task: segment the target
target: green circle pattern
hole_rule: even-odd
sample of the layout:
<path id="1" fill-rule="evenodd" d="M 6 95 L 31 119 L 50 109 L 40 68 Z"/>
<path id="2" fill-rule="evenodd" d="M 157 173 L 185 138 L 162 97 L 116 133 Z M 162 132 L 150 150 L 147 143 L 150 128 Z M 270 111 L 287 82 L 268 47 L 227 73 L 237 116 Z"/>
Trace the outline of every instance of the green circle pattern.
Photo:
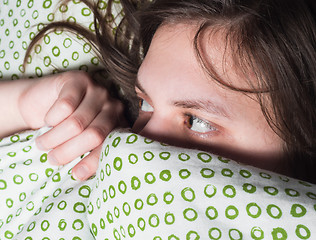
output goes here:
<path id="1" fill-rule="evenodd" d="M 21 234 L 26 237 L 22 239 L 39 239 L 55 239 L 54 233 L 73 232 L 69 235 L 73 239 L 91 239 L 90 226 L 85 217 L 87 213 L 87 209 L 86 204 L 91 194 L 92 188 L 89 182 L 78 185 L 76 181 L 71 177 L 71 171 L 59 171 L 60 167 L 50 166 L 47 162 L 47 153 L 37 149 L 35 142 L 36 136 L 48 130 L 49 129 L 42 129 L 38 131 L 32 131 L 14 135 L 0 140 L 0 235 L 0 239 L 18 239 Z M 10 164 L 5 163 L 11 159 Z"/>
<path id="2" fill-rule="evenodd" d="M 313 226 L 306 221 L 301 222 L 311 211 L 304 202 L 298 201 L 302 187 L 307 187 L 306 196 L 312 203 L 314 196 L 310 189 L 313 185 L 307 186 L 290 180 L 288 185 L 284 186 L 284 179 L 271 173 L 264 172 L 237 165 L 231 161 L 224 161 L 206 153 L 197 151 L 189 152 L 179 152 L 171 147 L 162 145 L 142 138 L 134 134 L 127 133 L 124 135 L 112 135 L 105 145 L 106 153 L 108 161 L 99 168 L 99 181 L 97 185 L 97 191 L 92 193 L 90 203 L 101 210 L 89 215 L 90 227 L 96 233 L 95 237 L 108 235 L 110 239 L 138 238 L 163 239 L 264 239 L 287 239 L 291 236 L 300 239 L 310 239 Z M 285 216 L 288 220 L 292 219 L 295 223 L 293 227 L 278 227 L 285 222 Z M 107 165 L 116 170 L 107 175 L 102 174 Z M 167 226 L 169 230 L 167 235 L 161 234 Z M 125 147 L 129 148 L 125 154 L 119 151 Z M 284 205 L 284 195 L 290 201 Z M 103 229 L 99 224 L 106 219 Z M 137 150 L 140 143 L 145 147 Z M 107 212 L 108 217 L 104 218 L 103 212 Z M 206 229 L 205 233 L 201 231 L 202 226 Z M 104 199 L 97 204 L 99 198 Z M 313 203 L 311 210 L 315 212 Z"/>
<path id="3" fill-rule="evenodd" d="M 16 234 L 25 233 L 29 239 L 36 239 L 39 233 L 43 239 L 55 239 L 52 235 L 57 232 L 74 234 L 72 239 L 101 238 L 108 235 L 114 239 L 136 238 L 149 235 L 154 239 L 237 239 L 249 238 L 254 239 L 312 239 L 315 228 L 311 219 L 316 212 L 316 197 L 314 185 L 264 172 L 246 168 L 238 169 L 233 161 L 224 161 L 204 152 L 194 151 L 180 151 L 130 133 L 112 133 L 104 144 L 97 175 L 86 182 L 78 184 L 71 176 L 71 165 L 68 170 L 49 165 L 46 152 L 42 152 L 37 149 L 34 141 L 39 133 L 47 130 L 42 130 L 13 135 L 0 141 L 0 210 L 4 215 L 0 217 L 0 237 L 4 239 L 13 239 Z M 23 217 L 30 214 L 36 217 L 23 222 Z M 167 236 L 161 233 L 169 225 Z M 284 222 L 294 223 L 288 227 Z M 140 145 L 146 146 L 143 148 L 134 148 Z M 127 152 L 121 150 L 128 146 Z M 7 189 L 18 189 L 13 192 Z"/>
<path id="4" fill-rule="evenodd" d="M 79 159 L 62 167 L 51 166 L 47 160 L 47 152 L 38 150 L 34 141 L 37 135 L 48 129 L 16 134 L 0 140 L 0 239 L 70 239 L 74 240 L 89 239 L 229 239 L 314 239 L 316 235 L 315 217 L 316 211 L 316 189 L 315 185 L 261 170 L 251 168 L 205 152 L 170 147 L 128 132 L 113 132 L 107 139 L 103 148 L 98 171 L 95 176 L 84 182 L 78 182 L 71 177 L 71 169 Z M 35 47 L 32 55 L 27 58 L 27 67 L 23 67 L 24 54 L 34 36 L 48 23 L 63 18 L 70 22 L 82 22 L 90 31 L 94 32 L 92 12 L 78 0 L 71 0 L 69 5 L 55 6 L 58 1 L 44 0 L 39 4 L 33 0 L 0 0 L 0 80 L 15 80 L 25 76 L 38 77 L 71 69 L 92 71 L 102 63 L 94 54 L 91 44 L 84 42 L 81 36 L 72 35 L 58 29 L 47 35 Z M 98 9 L 106 9 L 107 1 L 98 1 Z M 114 0 L 118 7 L 121 1 Z"/>
<path id="5" fill-rule="evenodd" d="M 40 77 L 49 74 L 53 74 L 62 71 L 76 69 L 82 69 L 81 66 L 85 65 L 84 71 L 92 71 L 101 64 L 100 60 L 95 56 L 91 45 L 78 38 L 76 35 L 57 30 L 45 36 L 44 41 L 39 43 L 33 51 L 32 56 L 28 58 L 28 63 L 26 69 L 21 72 L 21 68 L 26 50 L 30 42 L 41 29 L 48 23 L 65 19 L 70 22 L 80 22 L 90 31 L 94 32 L 93 15 L 86 5 L 78 2 L 74 0 L 70 1 L 69 6 L 64 5 L 58 7 L 59 1 L 45 0 L 38 4 L 37 2 L 29 0 L 24 1 L 14 0 L 2 0 L 0 14 L 0 80 L 15 80 L 24 77 Z M 119 8 L 120 0 L 114 2 Z M 99 4 L 101 10 L 104 6 Z"/>

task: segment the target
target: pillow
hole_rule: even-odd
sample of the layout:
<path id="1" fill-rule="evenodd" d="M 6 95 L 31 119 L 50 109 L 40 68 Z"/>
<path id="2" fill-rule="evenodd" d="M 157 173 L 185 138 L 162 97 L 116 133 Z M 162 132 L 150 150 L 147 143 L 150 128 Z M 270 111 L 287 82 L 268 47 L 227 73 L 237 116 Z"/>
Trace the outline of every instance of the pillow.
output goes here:
<path id="1" fill-rule="evenodd" d="M 316 235 L 316 185 L 248 166 L 201 151 L 174 147 L 159 143 L 132 133 L 126 129 L 113 131 L 104 142 L 98 170 L 94 177 L 85 182 L 78 182 L 71 178 L 70 170 L 79 159 L 62 167 L 51 166 L 46 161 L 46 153 L 36 149 L 34 138 L 48 129 L 42 129 L 12 136 L 1 140 L 0 145 L 0 239 L 61 239 L 67 235 L 67 239 L 314 239 Z"/>
<path id="2" fill-rule="evenodd" d="M 111 239 L 219 239 L 316 239 L 316 186 L 308 183 L 263 170 L 244 165 L 204 152 L 168 146 L 128 132 L 116 132 L 108 138 L 103 147 L 104 150 L 100 158 L 100 164 L 90 198 L 88 216 L 92 231 L 97 239 L 103 239 L 107 237 Z"/>
<path id="3" fill-rule="evenodd" d="M 47 161 L 47 153 L 38 149 L 35 143 L 35 138 L 49 129 L 46 128 L 36 131 L 28 131 L 5 138 L 0 141 L 0 239 L 52 239 L 77 239 L 94 239 L 90 232 L 89 224 L 86 217 L 86 208 L 91 187 L 94 179 L 84 182 L 78 182 L 71 177 L 71 167 L 75 165 L 80 159 L 78 159 L 62 167 L 51 166 Z"/>
<path id="4" fill-rule="evenodd" d="M 46 34 L 43 39 L 36 45 L 31 57 L 28 59 L 28 63 L 26 69 L 23 68 L 23 60 L 29 44 L 36 34 L 45 24 L 60 20 L 66 20 L 70 22 L 77 22 L 93 31 L 93 13 L 82 3 L 78 0 L 71 0 L 68 6 L 62 5 L 59 7 L 61 1 L 45 0 L 39 2 L 32 0 L 25 1 L 17 0 L 2 0 L 0 10 L 0 80 L 11 80 L 27 77 L 40 77 L 45 75 L 63 71 L 78 69 L 86 71 L 91 71 L 100 66 L 99 59 L 94 55 L 92 45 L 87 43 L 78 35 L 67 33 L 67 31 L 56 30 L 50 34 Z M 119 13 L 120 7 L 120 1 L 116 0 L 113 8 Z M 105 1 L 99 1 L 98 5 L 100 9 L 105 9 L 107 5 Z"/>
<path id="5" fill-rule="evenodd" d="M 29 131 L 13 135 L 0 141 L 0 239 L 164 239 L 316 239 L 316 185 L 247 166 L 200 151 L 171 147 L 136 135 L 126 130 L 114 131 L 105 141 L 100 159 L 100 164 L 96 176 L 84 182 L 75 181 L 71 176 L 71 169 L 80 159 L 61 167 L 52 166 L 47 163 L 46 153 L 36 148 L 34 139 L 48 129 L 44 128 L 37 131 Z M 2 0 L 0 11 L 0 80 L 17 79 L 25 76 L 34 77 L 72 69 L 91 71 L 100 64 L 94 54 L 90 45 L 77 36 L 58 30 L 48 35 L 37 45 L 26 69 L 22 67 L 24 55 L 28 45 L 43 24 L 62 19 L 79 22 L 94 31 L 92 24 L 92 13 L 79 0 L 71 0 L 69 6 L 56 7 L 59 1 L 45 0 L 39 4 L 33 0 L 25 1 Z M 104 8 L 107 1 L 100 1 L 99 7 Z M 119 10 L 119 1 L 115 1 Z"/>

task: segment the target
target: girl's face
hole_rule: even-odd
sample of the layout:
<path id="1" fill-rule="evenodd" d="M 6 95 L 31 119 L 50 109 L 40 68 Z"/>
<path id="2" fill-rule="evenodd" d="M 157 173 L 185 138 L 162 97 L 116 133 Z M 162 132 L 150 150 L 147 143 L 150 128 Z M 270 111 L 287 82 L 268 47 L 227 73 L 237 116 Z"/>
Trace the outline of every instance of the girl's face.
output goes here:
<path id="1" fill-rule="evenodd" d="M 136 89 L 140 102 L 140 111 L 139 116 L 134 126 L 135 131 L 146 137 L 174 145 L 201 149 L 251 165 L 270 170 L 281 172 L 283 145 L 283 141 L 271 130 L 263 115 L 259 103 L 252 97 L 239 92 L 230 90 L 220 85 L 205 72 L 197 59 L 192 43 L 197 27 L 189 24 L 162 25 L 155 34 L 147 54 L 138 72 L 138 81 Z M 219 32 L 206 40 L 207 48 L 205 53 L 213 66 L 222 79 L 228 81 L 235 86 L 245 86 L 246 82 L 237 73 L 227 56 L 223 58 L 225 43 Z"/>

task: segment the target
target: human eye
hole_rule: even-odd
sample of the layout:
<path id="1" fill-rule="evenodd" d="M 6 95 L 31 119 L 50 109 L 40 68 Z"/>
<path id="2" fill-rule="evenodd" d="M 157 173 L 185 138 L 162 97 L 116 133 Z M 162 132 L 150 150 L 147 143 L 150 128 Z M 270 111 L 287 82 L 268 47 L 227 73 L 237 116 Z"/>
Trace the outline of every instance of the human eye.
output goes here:
<path id="1" fill-rule="evenodd" d="M 143 99 L 139 99 L 139 107 L 141 111 L 146 112 L 153 112 L 154 110 L 152 106 L 145 100 Z"/>
<path id="2" fill-rule="evenodd" d="M 209 122 L 205 120 L 204 120 L 192 115 L 186 115 L 187 119 L 186 119 L 185 123 L 187 127 L 188 128 L 192 131 L 196 132 L 197 133 L 207 133 L 217 131 L 217 128 L 216 128 Z"/>

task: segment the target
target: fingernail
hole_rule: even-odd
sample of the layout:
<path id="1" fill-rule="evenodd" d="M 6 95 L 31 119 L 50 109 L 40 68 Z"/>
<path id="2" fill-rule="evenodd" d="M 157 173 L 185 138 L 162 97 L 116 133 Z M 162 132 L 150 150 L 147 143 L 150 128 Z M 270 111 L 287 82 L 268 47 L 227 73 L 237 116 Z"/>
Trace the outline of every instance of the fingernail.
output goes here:
<path id="1" fill-rule="evenodd" d="M 50 155 L 47 155 L 48 162 L 52 165 L 56 165 L 54 166 L 59 165 L 58 161 L 55 159 L 56 158 Z"/>
<path id="2" fill-rule="evenodd" d="M 39 139 L 37 137 L 35 141 L 38 148 L 38 149 L 43 150 L 45 150 L 41 142 L 42 141 L 37 140 Z"/>
<path id="3" fill-rule="evenodd" d="M 87 178 L 88 176 L 88 174 L 89 172 L 87 167 L 83 165 L 84 166 L 80 166 L 74 171 L 73 172 L 73 177 L 77 180 L 83 180 Z"/>

